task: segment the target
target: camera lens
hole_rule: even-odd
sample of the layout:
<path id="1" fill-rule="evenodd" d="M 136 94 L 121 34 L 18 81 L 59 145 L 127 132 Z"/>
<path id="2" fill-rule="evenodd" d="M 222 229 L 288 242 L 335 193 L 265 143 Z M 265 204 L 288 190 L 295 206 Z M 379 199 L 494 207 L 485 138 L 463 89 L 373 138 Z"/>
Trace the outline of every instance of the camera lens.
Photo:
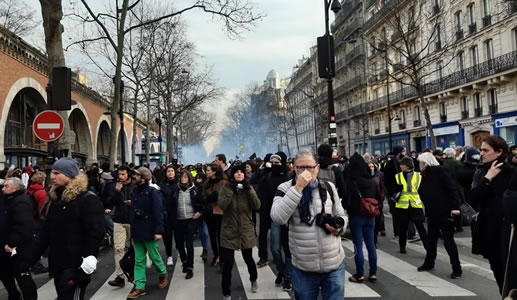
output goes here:
<path id="1" fill-rule="evenodd" d="M 340 217 L 335 217 L 335 224 L 336 226 L 334 227 L 338 228 L 342 228 L 344 225 L 344 219 Z"/>

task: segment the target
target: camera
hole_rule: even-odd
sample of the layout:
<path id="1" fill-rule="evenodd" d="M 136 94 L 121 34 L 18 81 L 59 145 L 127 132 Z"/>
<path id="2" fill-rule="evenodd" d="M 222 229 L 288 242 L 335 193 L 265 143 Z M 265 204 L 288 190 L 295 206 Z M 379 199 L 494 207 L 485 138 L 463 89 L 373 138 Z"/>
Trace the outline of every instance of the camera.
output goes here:
<path id="1" fill-rule="evenodd" d="M 315 217 L 315 221 L 317 225 L 324 229 L 327 234 L 328 234 L 332 233 L 327 229 L 325 225 L 327 224 L 330 226 L 338 229 L 343 228 L 344 224 L 344 220 L 342 217 L 336 216 L 332 216 L 331 214 L 323 213 L 318 213 Z"/>
<path id="2" fill-rule="evenodd" d="M 146 216 L 144 211 L 139 209 L 135 209 L 134 212 L 135 219 L 144 219 Z"/>

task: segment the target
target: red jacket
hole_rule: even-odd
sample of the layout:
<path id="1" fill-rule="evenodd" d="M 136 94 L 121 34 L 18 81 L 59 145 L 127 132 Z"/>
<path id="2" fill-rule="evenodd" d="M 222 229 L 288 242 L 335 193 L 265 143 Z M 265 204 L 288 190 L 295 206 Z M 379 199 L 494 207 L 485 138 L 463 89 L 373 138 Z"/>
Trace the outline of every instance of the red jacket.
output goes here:
<path id="1" fill-rule="evenodd" d="M 34 184 L 31 184 L 27 192 L 28 195 L 34 195 L 34 197 L 37 201 L 38 205 L 38 212 L 40 211 L 47 198 L 47 194 L 42 185 L 33 183 Z"/>

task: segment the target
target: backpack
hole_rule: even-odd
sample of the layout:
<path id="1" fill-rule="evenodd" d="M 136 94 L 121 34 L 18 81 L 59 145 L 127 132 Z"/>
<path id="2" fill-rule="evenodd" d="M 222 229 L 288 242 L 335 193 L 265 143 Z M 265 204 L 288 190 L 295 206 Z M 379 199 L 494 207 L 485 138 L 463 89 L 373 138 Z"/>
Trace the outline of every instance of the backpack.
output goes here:
<path id="1" fill-rule="evenodd" d="M 128 250 L 124 255 L 122 259 L 119 262 L 120 267 L 130 283 L 134 281 L 134 276 L 135 256 L 134 249 L 132 244 L 131 244 Z"/>

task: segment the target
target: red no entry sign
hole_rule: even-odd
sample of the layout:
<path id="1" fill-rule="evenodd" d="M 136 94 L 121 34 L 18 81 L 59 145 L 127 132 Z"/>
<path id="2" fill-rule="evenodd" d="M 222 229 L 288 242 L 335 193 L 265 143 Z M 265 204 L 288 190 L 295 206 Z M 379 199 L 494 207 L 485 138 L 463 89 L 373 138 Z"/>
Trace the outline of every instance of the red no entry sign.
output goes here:
<path id="1" fill-rule="evenodd" d="M 62 134 L 64 130 L 64 122 L 63 118 L 59 114 L 54 111 L 47 110 L 38 114 L 35 118 L 33 122 L 33 131 L 37 138 L 43 141 L 51 142 L 57 140 Z"/>

